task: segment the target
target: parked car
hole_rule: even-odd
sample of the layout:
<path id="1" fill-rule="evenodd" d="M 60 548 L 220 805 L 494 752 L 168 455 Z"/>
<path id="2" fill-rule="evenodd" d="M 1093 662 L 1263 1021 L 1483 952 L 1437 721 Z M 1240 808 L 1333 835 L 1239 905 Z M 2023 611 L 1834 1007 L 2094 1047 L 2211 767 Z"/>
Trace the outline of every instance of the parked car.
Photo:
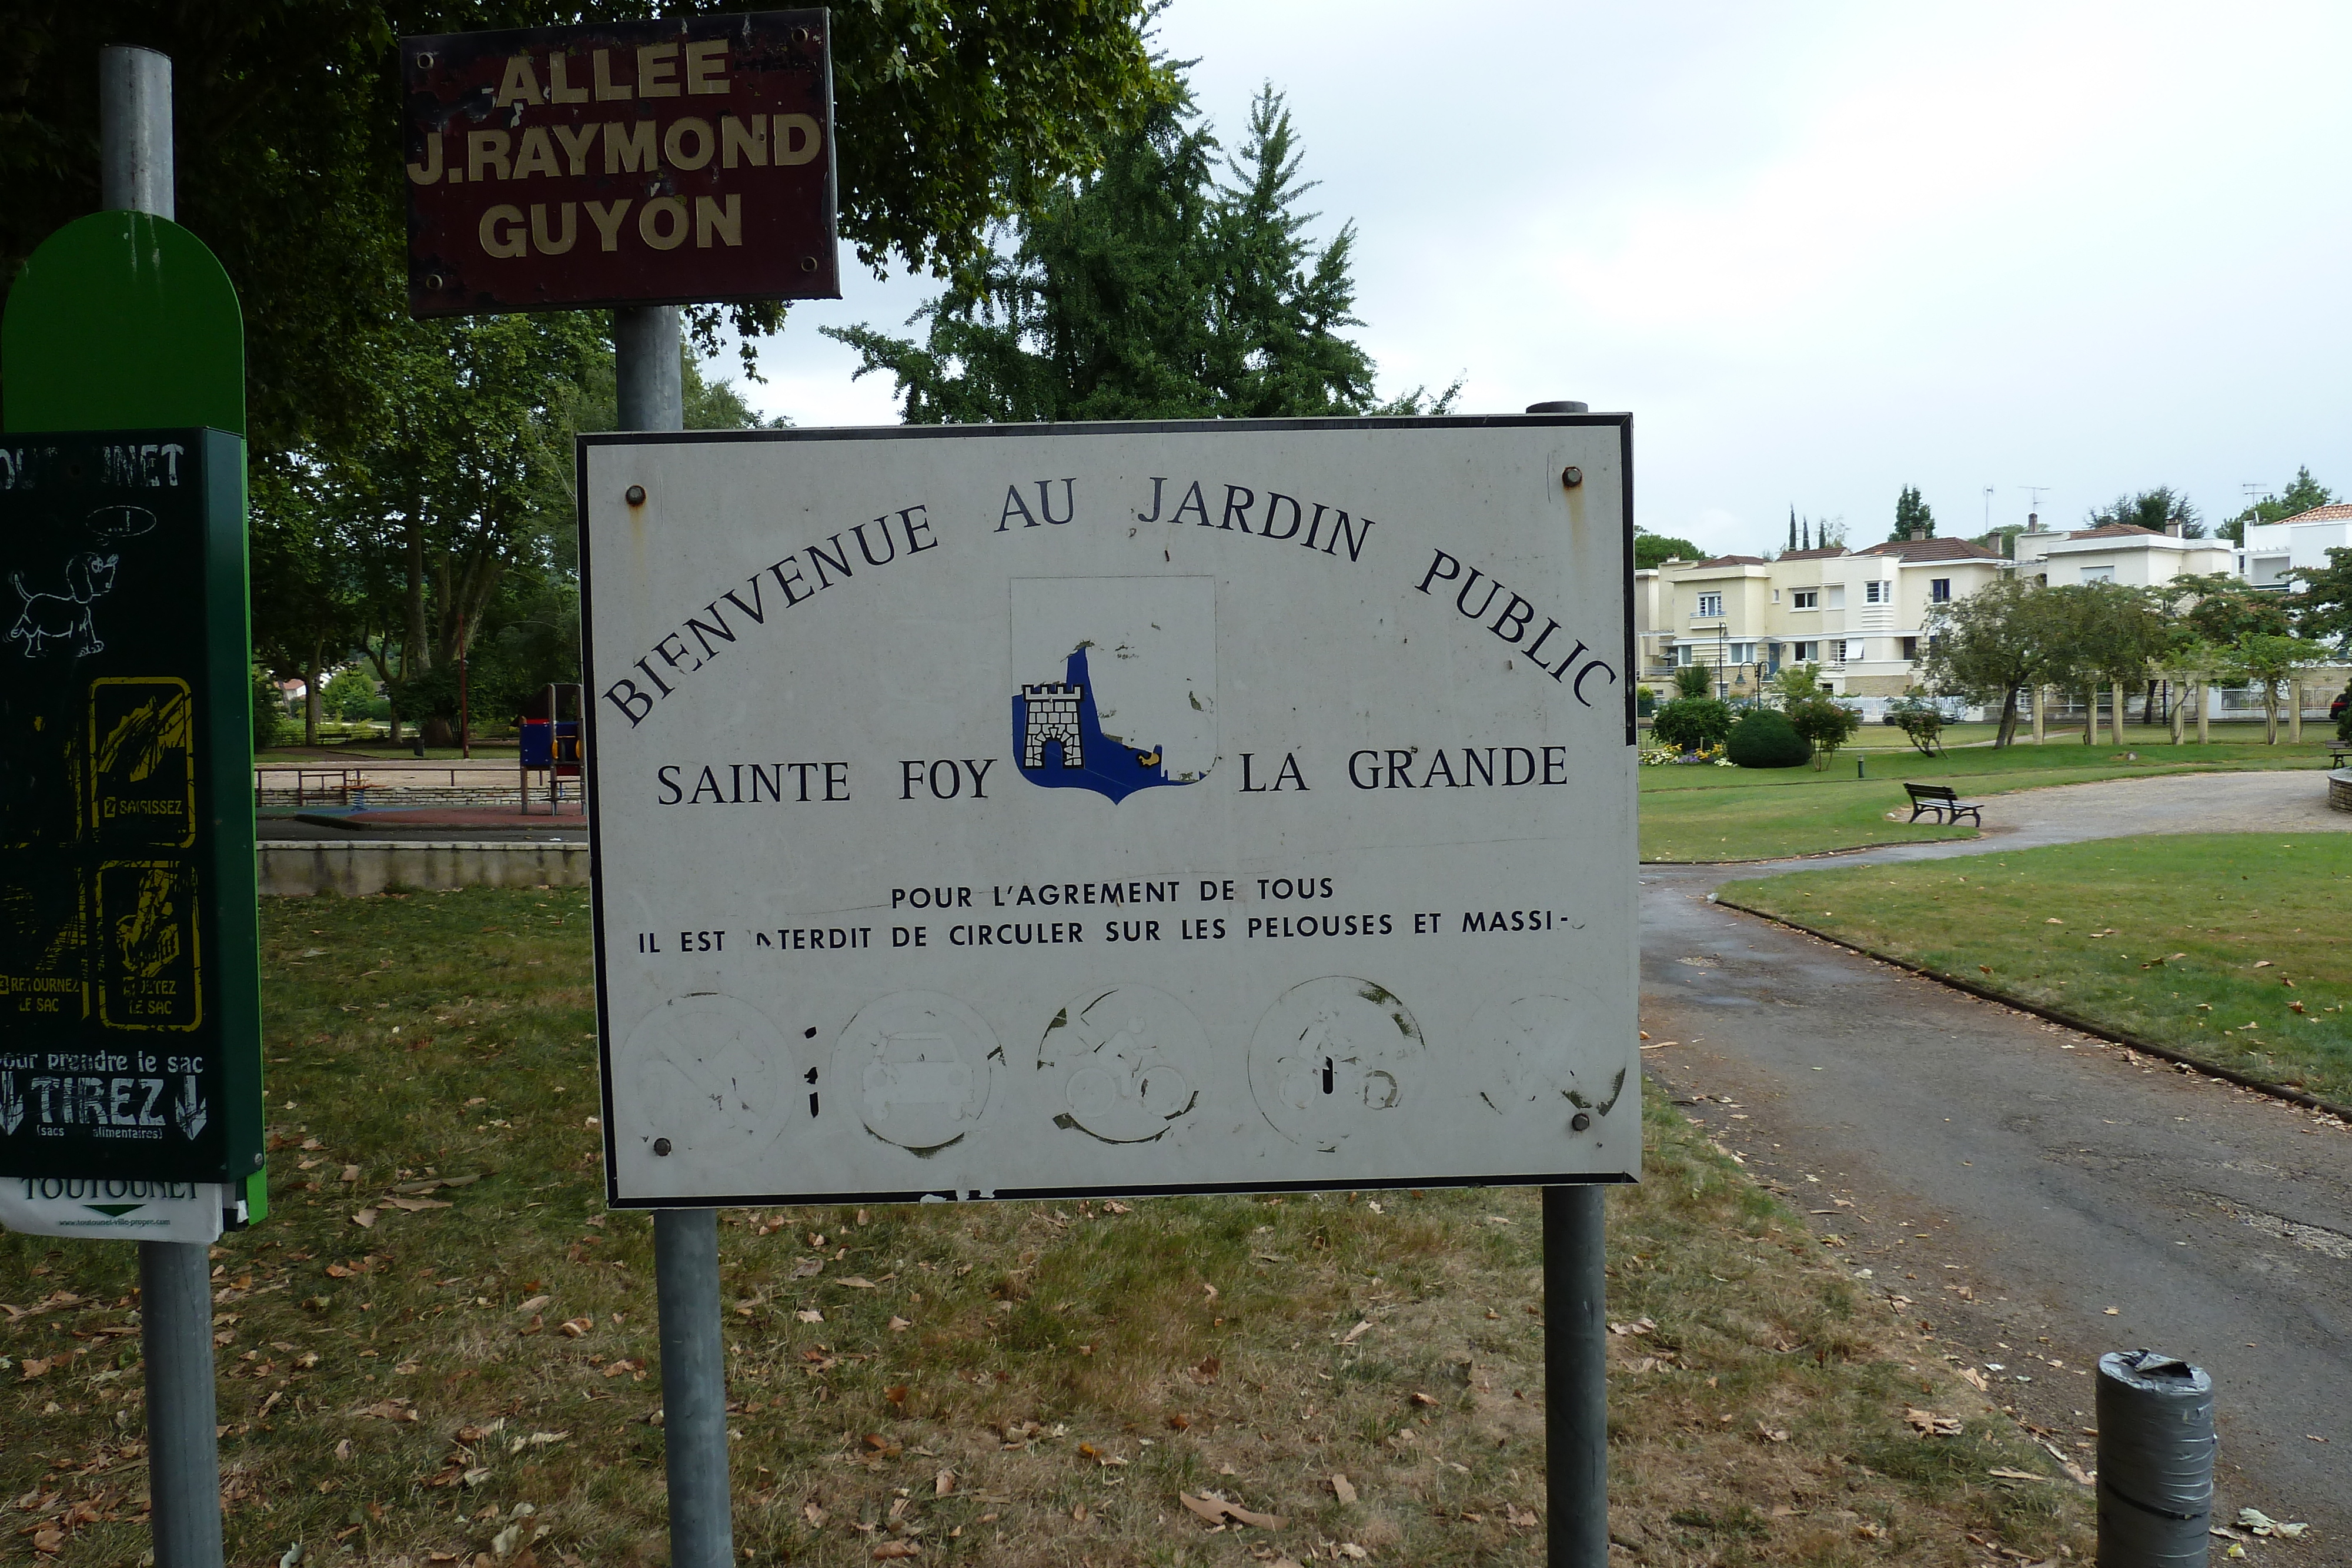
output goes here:
<path id="1" fill-rule="evenodd" d="M 2328 712 L 2328 717 L 2332 720 L 2340 719 L 2347 705 L 2352 703 L 2352 687 L 2339 694 L 2332 700 Z"/>

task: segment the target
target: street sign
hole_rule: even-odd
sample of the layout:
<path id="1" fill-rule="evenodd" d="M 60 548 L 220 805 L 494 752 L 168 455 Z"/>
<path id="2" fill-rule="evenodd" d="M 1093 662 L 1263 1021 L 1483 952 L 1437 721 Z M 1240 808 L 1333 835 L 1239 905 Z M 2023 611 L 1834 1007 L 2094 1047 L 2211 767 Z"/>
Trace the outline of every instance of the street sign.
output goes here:
<path id="1" fill-rule="evenodd" d="M 1639 1172 L 1628 418 L 1568 416 L 597 435 L 582 438 L 580 472 L 600 1011 L 609 1197 L 624 1207 L 1612 1179 Z"/>
<path id="2" fill-rule="evenodd" d="M 12 590 L 0 609 L 0 1176 L 246 1185 L 263 1164 L 253 832 L 247 768 L 250 742 L 242 441 L 220 431 L 194 429 L 0 436 L 0 573 Z"/>
<path id="3" fill-rule="evenodd" d="M 838 297 L 828 13 L 814 9 L 407 37 L 401 42 L 413 313 L 421 316 L 630 305 Z"/>

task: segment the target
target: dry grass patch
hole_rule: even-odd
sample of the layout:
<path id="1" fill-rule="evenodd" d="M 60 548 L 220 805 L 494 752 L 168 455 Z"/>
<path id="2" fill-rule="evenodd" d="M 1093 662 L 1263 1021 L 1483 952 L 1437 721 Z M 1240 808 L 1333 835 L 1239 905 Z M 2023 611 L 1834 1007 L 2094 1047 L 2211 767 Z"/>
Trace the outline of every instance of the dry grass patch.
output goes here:
<path id="1" fill-rule="evenodd" d="M 1543 1498 L 1538 1204 L 1530 1191 L 1471 1191 L 788 1210 L 722 1217 L 738 1542 L 752 1561 L 847 1565 L 913 1547 L 916 1561 L 1076 1564 L 1356 1561 L 1450 1564 L 1540 1562 Z M 276 1216 L 218 1249 L 221 1401 L 233 1563 L 273 1563 L 298 1540 L 317 1562 L 654 1564 L 664 1561 L 659 1384 L 647 1219 L 601 1210 L 580 897 L 565 893 L 446 895 L 267 906 Z M 1613 1531 L 1643 1563 L 1987 1563 L 1990 1542 L 2036 1556 L 2088 1552 L 2087 1507 L 2070 1483 L 1992 1477 L 2049 1467 L 1807 1237 L 1804 1227 L 1672 1109 L 1653 1104 L 1648 1181 L 1612 1192 Z M 0 1238 L 0 1500 L 16 1502 L 8 1552 L 68 1563 L 131 1563 L 145 1549 L 131 1249 Z M 1963 1418 L 1958 1435 L 1923 1437 L 1905 1423 L 1913 1406 Z"/>

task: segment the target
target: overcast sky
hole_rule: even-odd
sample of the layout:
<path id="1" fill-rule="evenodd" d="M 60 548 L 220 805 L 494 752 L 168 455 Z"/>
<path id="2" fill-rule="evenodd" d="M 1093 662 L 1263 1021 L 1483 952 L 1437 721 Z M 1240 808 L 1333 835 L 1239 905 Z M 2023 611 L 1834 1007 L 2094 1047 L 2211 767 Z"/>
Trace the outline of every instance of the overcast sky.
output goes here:
<path id="1" fill-rule="evenodd" d="M 2213 520 L 2240 509 L 2245 481 L 2282 487 L 2302 463 L 2337 490 L 2352 489 L 2347 348 L 2352 6 L 1979 5 L 1402 4 L 1384 0 L 1176 0 L 1160 27 L 1227 144 L 1238 143 L 1250 95 L 1266 79 L 1289 96 L 1325 232 L 1355 221 L 1361 340 L 1379 362 L 1382 392 L 1462 378 L 1464 412 L 1506 411 L 1563 396 L 1634 413 L 1638 521 L 1718 551 L 1783 545 L 1788 510 L 1843 518 L 1856 545 L 1885 538 L 1899 487 L 1917 484 L 1948 535 L 2001 522 L 2023 522 L 2035 485 L 2045 521 L 2069 525 L 2120 491 L 2173 484 Z M 849 382 L 855 358 L 812 328 L 861 319 L 894 329 L 929 291 L 919 281 L 849 276 L 845 300 L 795 308 L 788 334 L 765 345 L 754 402 L 807 425 L 896 422 L 888 378 Z"/>

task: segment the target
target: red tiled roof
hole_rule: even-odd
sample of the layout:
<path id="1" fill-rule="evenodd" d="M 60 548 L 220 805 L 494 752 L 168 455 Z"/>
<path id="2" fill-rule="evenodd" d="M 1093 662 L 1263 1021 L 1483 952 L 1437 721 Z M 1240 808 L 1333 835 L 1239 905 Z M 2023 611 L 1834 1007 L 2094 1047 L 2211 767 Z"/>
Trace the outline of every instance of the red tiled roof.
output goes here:
<path id="1" fill-rule="evenodd" d="M 1712 568 L 1732 566 L 1760 565 L 1769 564 L 1762 557 L 1740 555 L 1727 555 L 1699 561 L 1694 564 L 1699 568 Z"/>
<path id="2" fill-rule="evenodd" d="M 2108 523 L 2086 529 L 2072 531 L 2066 537 L 2075 539 L 2100 538 L 2163 537 L 2155 530 L 2138 525 L 2125 523 Z"/>
<path id="3" fill-rule="evenodd" d="M 1905 561 L 1979 559 L 2000 559 L 1984 547 L 1968 539 L 1931 538 L 1921 539 L 1892 540 L 1858 552 L 1863 555 L 1890 557 Z"/>
<path id="4" fill-rule="evenodd" d="M 2318 507 L 2280 520 L 2284 524 L 2293 524 L 2352 520 L 2352 503 L 2331 503 Z"/>
<path id="5" fill-rule="evenodd" d="M 1848 554 L 1844 546 L 1783 551 L 1778 559 L 1782 561 L 1839 558 Z"/>

